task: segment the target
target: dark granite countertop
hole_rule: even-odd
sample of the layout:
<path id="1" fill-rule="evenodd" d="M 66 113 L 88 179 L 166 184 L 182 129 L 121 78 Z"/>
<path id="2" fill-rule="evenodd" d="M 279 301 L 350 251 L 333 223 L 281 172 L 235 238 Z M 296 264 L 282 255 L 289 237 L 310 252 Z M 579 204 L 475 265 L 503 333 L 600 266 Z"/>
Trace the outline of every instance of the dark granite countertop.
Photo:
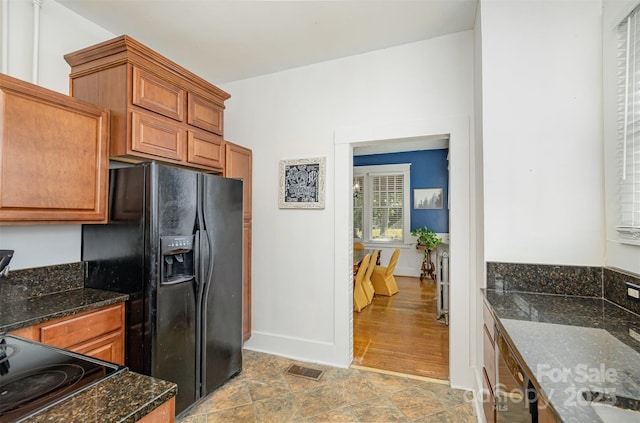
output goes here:
<path id="1" fill-rule="evenodd" d="M 64 423 L 80 421 L 107 422 L 134 422 L 140 419 L 176 395 L 178 389 L 175 384 L 125 370 L 51 407 L 24 420 L 29 423 L 46 422 L 55 422 Z"/>
<path id="2" fill-rule="evenodd" d="M 72 290 L 29 298 L 0 298 L 0 333 L 7 332 L 47 321 L 56 318 L 64 317 L 124 301 L 128 299 L 128 295 L 87 288 L 77 288 Z"/>
<path id="3" fill-rule="evenodd" d="M 565 422 L 594 422 L 603 421 L 595 411 L 596 407 L 582 398 L 582 391 L 606 392 L 619 398 L 623 397 L 640 401 L 640 316 L 626 310 L 607 300 L 601 298 L 514 292 L 486 289 L 484 293 L 486 301 L 492 310 L 498 326 L 511 346 L 515 348 L 514 352 L 542 395 Z"/>
<path id="4" fill-rule="evenodd" d="M 95 309 L 128 300 L 128 295 L 83 287 L 83 263 L 70 263 L 66 264 L 12 271 L 9 278 L 0 280 L 0 333 L 6 332 Z M 64 422 L 77 421 L 134 422 L 143 417 L 173 397 L 177 394 L 177 386 L 173 383 L 138 374 L 125 370 L 94 385 L 49 408 L 31 416 L 25 422 Z"/>

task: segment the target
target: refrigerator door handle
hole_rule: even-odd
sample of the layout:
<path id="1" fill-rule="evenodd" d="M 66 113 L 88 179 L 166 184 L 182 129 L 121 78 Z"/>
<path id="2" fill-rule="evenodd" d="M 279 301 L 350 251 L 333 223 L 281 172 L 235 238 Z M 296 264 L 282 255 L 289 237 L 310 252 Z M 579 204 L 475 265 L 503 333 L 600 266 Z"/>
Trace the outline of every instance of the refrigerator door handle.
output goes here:
<path id="1" fill-rule="evenodd" d="M 169 281 L 163 281 L 159 284 L 161 285 L 173 285 L 194 280 L 194 277 L 190 275 L 186 276 L 185 276 L 173 279 Z"/>
<path id="2" fill-rule="evenodd" d="M 200 264 L 201 260 L 200 253 L 200 230 L 196 230 L 194 236 L 193 251 L 194 249 L 194 279 L 197 287 L 201 282 L 201 277 Z"/>

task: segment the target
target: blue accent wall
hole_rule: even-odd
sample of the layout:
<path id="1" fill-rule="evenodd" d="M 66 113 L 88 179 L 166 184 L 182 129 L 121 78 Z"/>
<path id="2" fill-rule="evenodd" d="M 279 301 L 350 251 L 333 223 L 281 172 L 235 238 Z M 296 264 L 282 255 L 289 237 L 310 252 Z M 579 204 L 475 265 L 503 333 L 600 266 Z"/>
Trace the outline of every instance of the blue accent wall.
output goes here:
<path id="1" fill-rule="evenodd" d="M 417 228 L 425 226 L 437 233 L 449 233 L 448 184 L 448 163 L 447 159 L 448 149 L 439 149 L 437 150 L 426 150 L 358 156 L 354 156 L 354 166 L 363 166 L 392 164 L 411 163 L 410 172 L 410 192 L 411 198 L 407 204 L 411 209 L 411 232 Z M 413 192 L 414 188 L 443 188 L 444 202 L 444 207 L 440 209 L 419 210 L 413 209 Z"/>

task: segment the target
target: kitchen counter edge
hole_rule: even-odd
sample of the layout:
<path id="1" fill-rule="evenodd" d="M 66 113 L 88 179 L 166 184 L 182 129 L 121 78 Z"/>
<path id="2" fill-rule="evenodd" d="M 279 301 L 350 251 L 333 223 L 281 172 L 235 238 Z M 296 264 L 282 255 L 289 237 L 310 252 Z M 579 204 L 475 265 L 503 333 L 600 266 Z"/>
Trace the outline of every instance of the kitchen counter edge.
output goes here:
<path id="1" fill-rule="evenodd" d="M 65 317 L 125 301 L 130 297 L 126 294 L 87 288 L 80 288 L 26 299 L 12 301 L 0 301 L 0 334 L 45 322 L 53 319 Z"/>

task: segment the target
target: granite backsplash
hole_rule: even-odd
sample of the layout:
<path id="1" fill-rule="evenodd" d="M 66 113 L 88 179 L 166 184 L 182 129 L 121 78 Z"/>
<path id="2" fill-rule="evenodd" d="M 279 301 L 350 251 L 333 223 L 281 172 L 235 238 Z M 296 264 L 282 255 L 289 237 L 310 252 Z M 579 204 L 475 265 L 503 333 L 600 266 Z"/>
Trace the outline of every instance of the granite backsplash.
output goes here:
<path id="1" fill-rule="evenodd" d="M 0 298 L 11 301 L 37 297 L 67 291 L 84 287 L 83 274 L 84 267 L 82 262 L 73 263 L 9 271 L 8 277 L 0 278 Z"/>
<path id="2" fill-rule="evenodd" d="M 602 267 L 555 265 L 487 262 L 487 288 L 508 291 L 513 291 L 594 297 L 602 297 Z"/>
<path id="3" fill-rule="evenodd" d="M 640 314 L 640 301 L 627 298 L 627 288 L 626 283 L 628 282 L 636 285 L 640 285 L 640 277 L 616 269 L 604 268 L 603 273 L 604 298 L 615 303 L 636 314 Z"/>
<path id="4" fill-rule="evenodd" d="M 577 296 L 603 298 L 615 303 L 632 312 L 640 314 L 640 302 L 627 298 L 626 282 L 640 285 L 640 276 L 628 273 L 612 268 L 588 266 L 576 266 L 495 262 L 487 262 L 487 289 L 502 291 L 523 292 Z"/>

